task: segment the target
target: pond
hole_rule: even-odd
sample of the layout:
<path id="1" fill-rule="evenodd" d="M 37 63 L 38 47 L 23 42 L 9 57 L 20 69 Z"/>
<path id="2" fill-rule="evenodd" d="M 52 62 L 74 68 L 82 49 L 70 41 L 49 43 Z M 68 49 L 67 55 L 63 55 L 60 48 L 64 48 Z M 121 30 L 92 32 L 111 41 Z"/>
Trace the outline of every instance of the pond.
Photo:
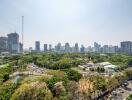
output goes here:
<path id="1" fill-rule="evenodd" d="M 32 75 L 17 75 L 11 78 L 13 82 L 13 83 L 17 84 L 20 80 L 25 78 L 29 78 L 33 79 L 35 77 Z"/>

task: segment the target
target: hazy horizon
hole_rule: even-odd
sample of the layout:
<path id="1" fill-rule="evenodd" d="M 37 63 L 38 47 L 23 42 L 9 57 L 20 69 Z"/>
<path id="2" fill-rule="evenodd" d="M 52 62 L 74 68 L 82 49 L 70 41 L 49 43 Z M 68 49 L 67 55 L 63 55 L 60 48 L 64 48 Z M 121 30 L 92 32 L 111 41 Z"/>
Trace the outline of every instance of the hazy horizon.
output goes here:
<path id="1" fill-rule="evenodd" d="M 77 0 L 25 0 L 4 0 L 0 2 L 0 35 L 3 35 L 3 33 L 7 34 L 11 32 L 15 32 L 15 31 L 21 35 L 21 16 L 25 17 L 24 41 L 24 46 L 25 48 L 30 47 L 34 47 L 35 40 L 36 41 L 41 41 L 42 47 L 44 43 L 56 45 L 59 42 L 63 43 L 68 42 L 72 45 L 77 42 L 81 45 L 82 43 L 86 46 L 93 45 L 93 42 L 97 42 L 103 45 L 106 44 L 115 45 L 119 45 L 119 42 L 127 40 L 132 41 L 131 36 L 132 38 L 132 0 Z"/>

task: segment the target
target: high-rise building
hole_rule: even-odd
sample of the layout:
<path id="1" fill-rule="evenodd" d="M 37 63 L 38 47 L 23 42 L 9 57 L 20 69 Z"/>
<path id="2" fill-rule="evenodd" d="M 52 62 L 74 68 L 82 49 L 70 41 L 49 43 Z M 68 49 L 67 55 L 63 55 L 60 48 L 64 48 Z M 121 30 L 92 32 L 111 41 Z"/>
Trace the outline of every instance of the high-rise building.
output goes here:
<path id="1" fill-rule="evenodd" d="M 19 43 L 19 53 L 22 53 L 23 51 L 23 44 L 21 43 Z"/>
<path id="2" fill-rule="evenodd" d="M 44 52 L 47 52 L 48 50 L 48 45 L 46 44 L 44 44 Z"/>
<path id="3" fill-rule="evenodd" d="M 124 41 L 120 43 L 121 45 L 121 52 L 123 53 L 132 54 L 132 42 L 130 41 Z"/>
<path id="4" fill-rule="evenodd" d="M 115 50 L 115 53 L 119 53 L 120 51 L 118 46 L 114 46 Z"/>
<path id="5" fill-rule="evenodd" d="M 65 43 L 65 52 L 70 52 L 70 47 L 69 43 Z"/>
<path id="6" fill-rule="evenodd" d="M 106 45 L 105 44 L 102 48 L 101 52 L 104 53 L 118 53 L 119 51 L 119 50 L 118 46 Z"/>
<path id="7" fill-rule="evenodd" d="M 94 50 L 96 53 L 100 53 L 101 51 L 101 45 L 97 44 L 99 43 L 94 42 Z"/>
<path id="8" fill-rule="evenodd" d="M 80 52 L 83 53 L 85 52 L 85 47 L 82 45 L 81 44 Z"/>
<path id="9" fill-rule="evenodd" d="M 75 48 L 74 52 L 79 52 L 79 48 L 78 43 L 75 43 Z"/>
<path id="10" fill-rule="evenodd" d="M 102 53 L 109 53 L 109 46 L 108 45 L 104 45 L 102 48 Z"/>
<path id="11" fill-rule="evenodd" d="M 52 46 L 53 45 L 49 44 L 49 49 L 50 53 L 52 50 Z"/>
<path id="12" fill-rule="evenodd" d="M 35 44 L 35 51 L 40 52 L 40 41 L 36 41 Z"/>
<path id="13" fill-rule="evenodd" d="M 8 47 L 7 41 L 7 37 L 0 37 L 0 54 L 2 52 L 6 52 L 7 50 L 7 45 Z"/>
<path id="14" fill-rule="evenodd" d="M 10 53 L 18 53 L 19 51 L 19 35 L 16 33 L 10 33 L 12 34 L 8 34 L 8 42 L 7 40 L 8 44 L 8 49 Z"/>
<path id="15" fill-rule="evenodd" d="M 59 43 L 55 46 L 55 50 L 58 52 L 62 51 L 61 50 L 61 43 Z"/>
<path id="16" fill-rule="evenodd" d="M 108 53 L 115 53 L 115 47 L 111 45 L 109 45 L 108 48 Z"/>
<path id="17" fill-rule="evenodd" d="M 87 48 L 87 52 L 94 52 L 93 47 L 89 46 Z"/>
<path id="18" fill-rule="evenodd" d="M 119 49 L 118 46 L 109 46 L 109 53 L 119 53 Z"/>

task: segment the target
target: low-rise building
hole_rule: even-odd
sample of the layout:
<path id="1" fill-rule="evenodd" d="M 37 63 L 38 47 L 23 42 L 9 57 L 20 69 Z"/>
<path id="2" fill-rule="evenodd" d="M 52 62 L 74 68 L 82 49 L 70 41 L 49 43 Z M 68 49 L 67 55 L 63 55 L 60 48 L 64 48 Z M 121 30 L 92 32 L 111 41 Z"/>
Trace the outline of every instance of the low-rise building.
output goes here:
<path id="1" fill-rule="evenodd" d="M 117 70 L 117 66 L 110 64 L 112 65 L 108 65 L 104 66 L 104 69 L 109 72 L 115 72 L 113 71 Z"/>

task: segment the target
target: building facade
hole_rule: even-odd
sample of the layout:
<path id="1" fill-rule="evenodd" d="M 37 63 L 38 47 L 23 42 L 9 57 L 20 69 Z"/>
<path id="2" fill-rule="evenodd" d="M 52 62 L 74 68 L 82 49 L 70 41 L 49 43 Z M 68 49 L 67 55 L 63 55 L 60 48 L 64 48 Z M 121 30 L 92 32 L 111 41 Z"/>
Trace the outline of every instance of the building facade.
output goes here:
<path id="1" fill-rule="evenodd" d="M 120 43 L 121 47 L 121 52 L 123 53 L 132 54 L 132 42 L 130 41 L 124 41 Z"/>
<path id="2" fill-rule="evenodd" d="M 101 52 L 101 45 L 100 45 L 96 42 L 94 42 L 94 52 L 99 53 Z"/>
<path id="3" fill-rule="evenodd" d="M 40 52 L 40 41 L 36 41 L 35 44 L 35 50 L 36 52 Z"/>
<path id="4" fill-rule="evenodd" d="M 79 52 L 79 48 L 78 43 L 75 43 L 74 53 L 75 52 Z"/>
<path id="5" fill-rule="evenodd" d="M 70 44 L 69 43 L 65 43 L 65 52 L 70 52 Z"/>
<path id="6" fill-rule="evenodd" d="M 52 46 L 53 45 L 49 44 L 49 52 L 53 51 L 52 50 Z"/>
<path id="7" fill-rule="evenodd" d="M 18 53 L 19 51 L 19 35 L 16 33 L 11 33 L 7 35 L 8 37 L 7 41 L 8 43 L 8 51 L 11 53 Z"/>
<path id="8" fill-rule="evenodd" d="M 47 52 L 48 50 L 48 45 L 46 44 L 44 44 L 44 52 Z"/>
<path id="9" fill-rule="evenodd" d="M 8 49 L 7 46 L 8 48 L 7 37 L 0 37 L 0 53 L 3 52 L 9 51 L 8 50 Z"/>
<path id="10" fill-rule="evenodd" d="M 85 47 L 82 45 L 81 44 L 80 52 L 83 53 L 85 52 Z"/>

